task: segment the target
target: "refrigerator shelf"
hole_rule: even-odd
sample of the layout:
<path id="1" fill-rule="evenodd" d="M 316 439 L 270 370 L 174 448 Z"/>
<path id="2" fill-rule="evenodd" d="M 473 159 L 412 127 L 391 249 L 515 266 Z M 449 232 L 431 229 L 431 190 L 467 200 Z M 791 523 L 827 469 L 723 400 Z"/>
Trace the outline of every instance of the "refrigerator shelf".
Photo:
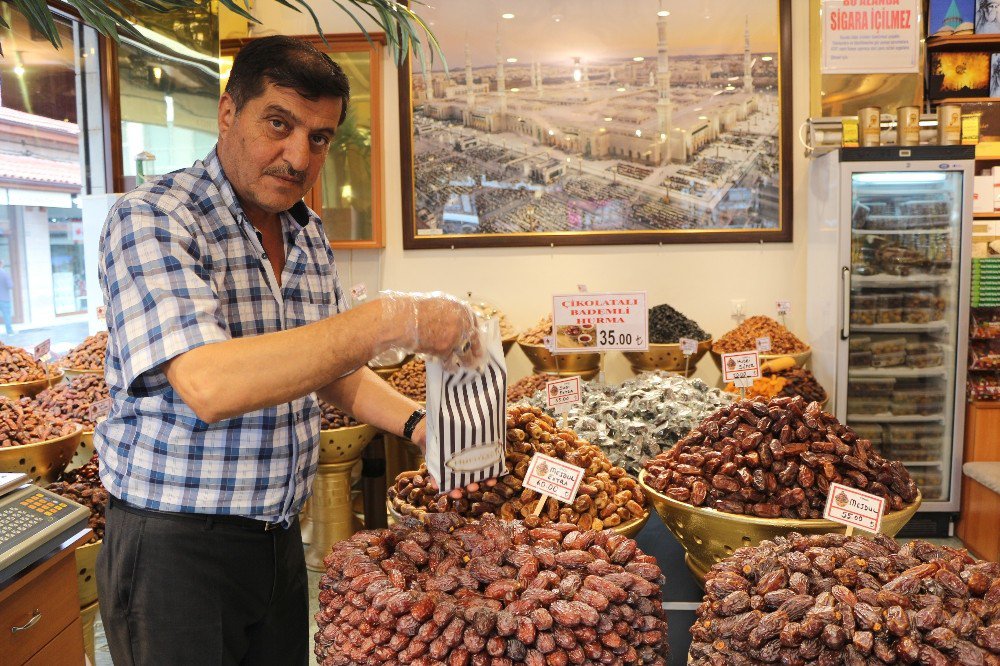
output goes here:
<path id="1" fill-rule="evenodd" d="M 949 235 L 953 233 L 953 229 L 948 226 L 934 228 L 916 229 L 856 229 L 852 228 L 852 234 L 859 235 Z"/>
<path id="2" fill-rule="evenodd" d="M 903 288 L 913 288 L 946 285 L 952 284 L 952 280 L 946 275 L 911 275 L 907 276 L 885 275 L 873 275 L 869 276 L 851 275 L 851 283 L 852 289 L 857 288 L 876 288 L 880 287 Z"/>
<path id="3" fill-rule="evenodd" d="M 936 467 L 940 468 L 943 463 L 941 460 L 935 460 L 933 461 L 917 461 L 913 462 L 901 461 L 905 467 Z"/>
<path id="4" fill-rule="evenodd" d="M 943 422 L 946 416 L 942 414 L 930 415 L 914 415 L 898 416 L 887 413 L 882 414 L 869 414 L 847 415 L 847 422 L 866 423 L 930 423 Z"/>
<path id="5" fill-rule="evenodd" d="M 866 368 L 850 369 L 848 375 L 852 378 L 880 378 L 884 377 L 889 378 L 913 378 L 948 377 L 948 368 L 941 366 L 928 368 L 895 367 L 879 368 Z"/>
<path id="6" fill-rule="evenodd" d="M 853 325 L 849 328 L 851 333 L 913 333 L 949 330 L 949 322 L 943 320 L 921 324 L 911 324 L 903 323 L 860 325 Z"/>

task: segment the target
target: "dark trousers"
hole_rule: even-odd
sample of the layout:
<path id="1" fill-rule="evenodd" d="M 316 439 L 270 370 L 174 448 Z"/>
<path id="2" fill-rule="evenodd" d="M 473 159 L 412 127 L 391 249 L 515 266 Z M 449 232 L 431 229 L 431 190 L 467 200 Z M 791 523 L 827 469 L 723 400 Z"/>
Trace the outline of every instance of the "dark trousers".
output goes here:
<path id="1" fill-rule="evenodd" d="M 289 528 L 264 531 L 201 516 L 182 517 L 174 514 L 136 509 L 112 498 L 106 513 L 106 533 L 96 567 L 101 617 L 115 666 L 255 665 L 306 665 L 309 658 L 308 587 L 301 536 L 297 519 Z"/>

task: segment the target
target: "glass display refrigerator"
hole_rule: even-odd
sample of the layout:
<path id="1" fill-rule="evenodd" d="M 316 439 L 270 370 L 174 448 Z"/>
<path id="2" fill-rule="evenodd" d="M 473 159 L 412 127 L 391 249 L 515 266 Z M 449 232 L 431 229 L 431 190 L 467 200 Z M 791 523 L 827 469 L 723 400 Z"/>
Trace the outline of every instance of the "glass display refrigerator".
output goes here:
<path id="1" fill-rule="evenodd" d="M 811 162 L 807 280 L 807 324 L 813 348 L 813 369 L 819 381 L 833 391 L 832 411 L 889 458 L 903 461 L 922 491 L 923 504 L 910 533 L 946 535 L 959 508 L 969 312 L 969 270 L 974 159 L 974 146 L 891 147 L 837 150 L 818 157 Z"/>

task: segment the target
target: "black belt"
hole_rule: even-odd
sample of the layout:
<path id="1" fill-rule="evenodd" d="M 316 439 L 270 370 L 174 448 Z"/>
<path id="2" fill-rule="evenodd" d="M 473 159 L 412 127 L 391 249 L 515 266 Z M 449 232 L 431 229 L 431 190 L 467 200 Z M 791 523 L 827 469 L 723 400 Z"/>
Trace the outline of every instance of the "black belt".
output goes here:
<path id="1" fill-rule="evenodd" d="M 268 532 L 280 529 L 286 529 L 280 521 L 270 522 L 241 516 L 231 515 L 208 514 L 177 512 L 141 508 L 130 504 L 109 494 L 109 505 L 137 515 L 156 518 L 169 517 L 205 523 L 208 529 L 212 528 L 214 524 L 228 525 L 259 532 Z"/>

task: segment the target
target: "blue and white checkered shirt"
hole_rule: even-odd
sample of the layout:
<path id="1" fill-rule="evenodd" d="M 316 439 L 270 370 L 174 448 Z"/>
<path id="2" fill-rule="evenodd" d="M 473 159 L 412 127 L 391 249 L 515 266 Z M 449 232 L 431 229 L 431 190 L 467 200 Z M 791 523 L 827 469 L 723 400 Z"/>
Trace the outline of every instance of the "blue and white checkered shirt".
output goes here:
<path id="1" fill-rule="evenodd" d="M 278 297 L 273 292 L 266 272 L 271 268 L 252 224 L 246 219 L 214 149 L 203 161 L 145 184 L 122 197 L 110 212 L 101 235 L 99 272 L 109 333 L 105 371 L 113 402 L 110 414 L 95 430 L 95 446 L 100 454 L 102 482 L 112 495 L 139 507 L 169 511 L 240 515 L 270 521 L 288 521 L 300 511 L 313 482 L 318 460 L 319 408 L 315 394 L 213 424 L 200 420 L 168 382 L 161 366 L 167 361 L 201 345 L 274 332 L 314 322 L 347 309 L 331 249 L 319 218 L 300 202 L 281 216 L 287 256 Z"/>

